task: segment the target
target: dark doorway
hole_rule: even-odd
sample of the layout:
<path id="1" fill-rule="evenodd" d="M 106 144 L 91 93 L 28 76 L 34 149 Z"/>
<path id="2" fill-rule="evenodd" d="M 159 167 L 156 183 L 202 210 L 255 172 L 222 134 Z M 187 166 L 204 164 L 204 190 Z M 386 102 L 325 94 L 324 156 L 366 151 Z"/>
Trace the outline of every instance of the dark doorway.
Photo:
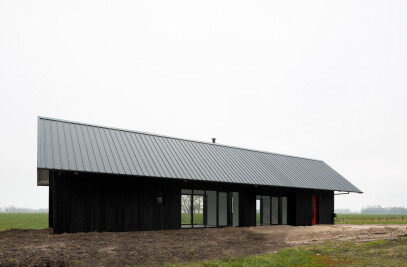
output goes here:
<path id="1" fill-rule="evenodd" d="M 314 225 L 318 223 L 318 207 L 317 196 L 312 196 L 312 209 L 313 215 L 312 224 Z"/>

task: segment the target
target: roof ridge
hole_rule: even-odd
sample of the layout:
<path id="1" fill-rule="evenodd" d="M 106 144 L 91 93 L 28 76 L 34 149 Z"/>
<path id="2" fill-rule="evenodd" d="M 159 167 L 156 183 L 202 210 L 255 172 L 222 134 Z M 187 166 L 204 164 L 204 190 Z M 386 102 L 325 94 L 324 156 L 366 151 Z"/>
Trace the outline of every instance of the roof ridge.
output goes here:
<path id="1" fill-rule="evenodd" d="M 54 118 L 41 116 L 38 116 L 38 119 L 42 119 L 46 120 L 57 121 L 67 123 L 82 125 L 101 128 L 113 130 L 125 131 L 126 132 L 142 134 L 153 136 L 168 138 L 179 140 L 187 141 L 190 142 L 194 142 L 212 145 L 225 147 L 239 149 L 243 150 L 263 153 L 293 158 L 309 160 L 314 161 L 323 162 L 322 160 L 314 159 L 283 154 L 254 149 L 252 149 L 240 147 L 228 145 L 208 142 L 197 140 L 182 138 L 170 136 L 160 134 L 156 134 L 147 132 L 132 130 L 105 126 L 87 123 L 73 121 Z"/>

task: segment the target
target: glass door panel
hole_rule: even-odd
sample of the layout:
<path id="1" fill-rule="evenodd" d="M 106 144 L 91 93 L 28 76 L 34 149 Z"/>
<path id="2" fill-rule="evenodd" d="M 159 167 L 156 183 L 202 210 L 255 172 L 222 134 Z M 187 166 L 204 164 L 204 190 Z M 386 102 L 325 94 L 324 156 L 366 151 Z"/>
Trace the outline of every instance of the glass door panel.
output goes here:
<path id="1" fill-rule="evenodd" d="M 203 215 L 203 210 L 204 196 L 200 195 L 194 195 L 193 198 L 193 223 L 194 227 L 202 227 L 204 226 Z"/>
<path id="2" fill-rule="evenodd" d="M 282 224 L 285 225 L 287 224 L 287 197 L 283 197 L 281 198 L 282 204 Z"/>
<path id="3" fill-rule="evenodd" d="M 270 225 L 270 211 L 271 209 L 270 196 L 262 196 L 262 205 L 263 203 L 262 212 L 263 210 L 262 216 L 263 214 L 262 219 L 263 217 L 262 225 Z"/>
<path id="4" fill-rule="evenodd" d="M 279 204 L 278 197 L 272 197 L 272 219 L 271 223 L 274 224 L 278 224 L 279 222 Z"/>
<path id="5" fill-rule="evenodd" d="M 219 226 L 227 226 L 227 218 L 228 214 L 227 203 L 227 193 L 225 192 L 219 192 Z"/>
<path id="6" fill-rule="evenodd" d="M 216 216 L 217 210 L 217 206 L 216 208 L 217 202 L 216 200 L 217 196 L 216 191 L 206 191 L 206 217 L 207 221 L 206 223 L 208 227 L 216 227 L 217 225 L 216 220 L 217 222 L 217 214 Z"/>
<path id="7" fill-rule="evenodd" d="M 233 192 L 232 204 L 233 218 L 233 226 L 239 226 L 239 193 L 237 192 Z"/>
<path id="8" fill-rule="evenodd" d="M 190 195 L 181 195 L 181 226 L 184 227 L 191 227 L 192 221 L 192 211 L 191 206 L 192 196 Z"/>

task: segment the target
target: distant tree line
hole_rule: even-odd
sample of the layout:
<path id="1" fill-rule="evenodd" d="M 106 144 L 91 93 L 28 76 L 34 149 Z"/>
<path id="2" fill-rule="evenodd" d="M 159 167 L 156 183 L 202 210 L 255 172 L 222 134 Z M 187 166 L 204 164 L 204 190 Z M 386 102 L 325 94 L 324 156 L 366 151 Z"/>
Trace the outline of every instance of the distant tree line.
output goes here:
<path id="1" fill-rule="evenodd" d="M 403 207 L 382 207 L 379 205 L 374 205 L 370 206 L 367 206 L 362 208 L 360 212 L 358 211 L 352 211 L 349 209 L 335 209 L 335 213 L 340 214 L 359 214 L 357 213 L 366 214 L 407 214 L 407 208 Z"/>
<path id="2" fill-rule="evenodd" d="M 371 206 L 367 206 L 362 208 L 361 210 L 361 214 L 407 214 L 407 208 L 401 207 L 382 207 L 379 205 L 375 205 Z"/>
<path id="3" fill-rule="evenodd" d="M 335 209 L 335 213 L 340 214 L 345 214 L 360 213 L 358 212 L 353 212 L 349 209 Z"/>
<path id="4" fill-rule="evenodd" d="M 37 209 L 25 208 L 21 208 L 13 206 L 7 206 L 9 207 L 1 208 L 0 207 L 0 212 L 13 213 L 48 213 L 48 209 Z"/>

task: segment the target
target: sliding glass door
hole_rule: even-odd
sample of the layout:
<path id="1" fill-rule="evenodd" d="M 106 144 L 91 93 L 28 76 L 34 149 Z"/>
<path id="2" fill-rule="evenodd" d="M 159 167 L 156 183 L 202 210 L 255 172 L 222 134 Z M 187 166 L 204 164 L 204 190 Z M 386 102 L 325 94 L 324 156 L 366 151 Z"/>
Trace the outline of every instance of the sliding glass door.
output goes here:
<path id="1" fill-rule="evenodd" d="M 269 225 L 288 224 L 288 219 L 287 208 L 288 202 L 287 197 L 273 197 L 265 195 L 256 195 L 256 225 Z"/>
<path id="2" fill-rule="evenodd" d="M 213 227 L 234 226 L 239 226 L 239 192 L 224 192 L 200 190 L 182 189 L 181 192 L 181 228 Z"/>
<path id="3" fill-rule="evenodd" d="M 218 226 L 227 226 L 228 209 L 227 200 L 227 193 L 225 192 L 219 192 L 219 217 Z"/>
<path id="4" fill-rule="evenodd" d="M 262 225 L 270 225 L 270 196 L 262 196 L 262 202 L 263 206 L 262 211 L 263 214 L 262 219 L 263 217 Z"/>
<path id="5" fill-rule="evenodd" d="M 193 210 L 193 227 L 204 227 L 204 191 L 202 190 L 194 190 L 193 193 L 192 212 Z"/>
<path id="6" fill-rule="evenodd" d="M 277 197 L 272 197 L 272 212 L 271 223 L 274 225 L 279 224 L 279 198 Z"/>
<path id="7" fill-rule="evenodd" d="M 288 204 L 287 201 L 287 197 L 282 197 L 281 200 L 281 208 L 282 224 L 285 225 L 288 223 L 287 218 L 287 207 L 288 209 L 287 204 Z"/>
<path id="8" fill-rule="evenodd" d="M 217 227 L 217 192 L 215 191 L 206 191 L 206 217 L 206 226 L 209 227 Z"/>
<path id="9" fill-rule="evenodd" d="M 190 227 L 192 224 L 192 211 L 191 207 L 192 201 L 192 191 L 191 189 L 191 194 L 186 194 L 186 192 L 183 192 L 185 193 L 181 195 L 181 227 Z"/>

